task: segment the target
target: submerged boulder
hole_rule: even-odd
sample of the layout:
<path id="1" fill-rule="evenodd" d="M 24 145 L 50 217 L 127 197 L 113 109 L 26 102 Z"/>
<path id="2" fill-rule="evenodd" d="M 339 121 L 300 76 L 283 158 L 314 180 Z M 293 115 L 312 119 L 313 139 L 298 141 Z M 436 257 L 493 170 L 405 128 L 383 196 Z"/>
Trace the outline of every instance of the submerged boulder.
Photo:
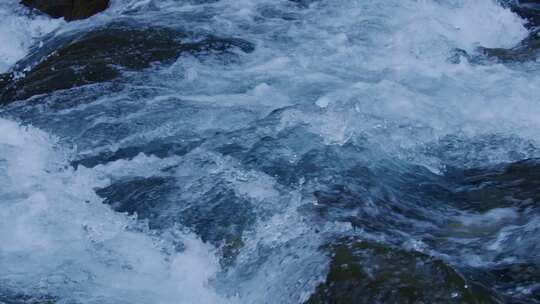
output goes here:
<path id="1" fill-rule="evenodd" d="M 163 28 L 131 28 L 113 25 L 73 38 L 70 42 L 62 46 L 32 68 L 21 78 L 13 81 L 0 92 L 0 101 L 5 102 L 12 100 L 25 99 L 31 96 L 93 83 L 108 81 L 118 76 L 120 68 L 131 70 L 138 70 L 148 67 L 152 61 L 169 61 L 175 59 L 178 53 L 178 49 L 181 45 L 177 38 L 178 34 L 174 30 Z"/>
<path id="2" fill-rule="evenodd" d="M 520 62 L 533 61 L 537 59 L 540 52 L 540 29 L 538 28 L 540 25 L 540 0 L 517 0 L 515 1 L 503 2 L 503 6 L 505 4 L 515 13 L 525 20 L 525 25 L 530 31 L 529 35 L 515 46 L 511 48 L 489 48 L 481 47 L 478 49 L 481 55 L 479 59 L 485 57 L 498 60 L 502 62 Z"/>
<path id="3" fill-rule="evenodd" d="M 487 57 L 494 58 L 503 62 L 522 62 L 536 60 L 540 52 L 540 31 L 533 31 L 523 40 L 517 45 L 513 47 L 508 49 L 504 48 L 479 48 L 480 52 Z"/>
<path id="4" fill-rule="evenodd" d="M 522 62 L 536 60 L 538 57 L 540 50 L 540 37 L 538 28 L 540 25 L 540 1 L 536 0 L 518 0 L 509 2 L 510 9 L 526 21 L 525 26 L 531 30 L 530 34 L 517 45 L 511 48 L 479 48 L 480 53 L 489 58 L 493 58 L 505 62 Z"/>
<path id="5" fill-rule="evenodd" d="M 0 91 L 1 91 L 10 84 L 13 79 L 13 75 L 10 73 L 6 73 L 4 74 L 0 74 Z"/>
<path id="6" fill-rule="evenodd" d="M 65 20 L 69 21 L 87 18 L 100 12 L 105 10 L 109 4 L 109 0 L 22 0 L 21 3 L 26 6 L 40 11 L 49 15 L 54 18 L 65 18 Z"/>
<path id="7" fill-rule="evenodd" d="M 306 304 L 337 303 L 341 304 L 354 303 L 504 303 L 499 297 L 484 286 L 470 282 L 462 275 L 444 262 L 422 253 L 405 250 L 371 242 L 352 239 L 345 239 L 329 247 L 332 254 L 329 272 L 325 281 L 318 286 L 314 294 L 307 300 Z"/>
<path id="8" fill-rule="evenodd" d="M 5 75 L 0 77 L 0 103 L 5 103 L 17 100 L 23 100 L 33 96 L 94 83 L 109 81 L 119 76 L 122 70 L 137 71 L 148 68 L 154 63 L 172 63 L 184 52 L 198 54 L 210 51 L 217 52 L 226 52 L 232 48 L 236 48 L 247 53 L 253 51 L 253 47 L 249 42 L 239 39 L 210 37 L 194 43 L 184 43 L 180 40 L 186 36 L 174 29 L 162 27 L 151 27 L 121 24 L 110 24 L 90 32 L 77 35 L 66 42 L 62 42 L 60 47 L 48 55 L 42 55 L 43 59 L 32 67 L 18 73 L 25 76 L 10 80 L 13 76 Z M 45 46 L 41 49 L 55 49 Z M 51 44 L 58 44 L 55 40 Z M 24 66 L 30 63 L 26 63 L 19 66 Z"/>

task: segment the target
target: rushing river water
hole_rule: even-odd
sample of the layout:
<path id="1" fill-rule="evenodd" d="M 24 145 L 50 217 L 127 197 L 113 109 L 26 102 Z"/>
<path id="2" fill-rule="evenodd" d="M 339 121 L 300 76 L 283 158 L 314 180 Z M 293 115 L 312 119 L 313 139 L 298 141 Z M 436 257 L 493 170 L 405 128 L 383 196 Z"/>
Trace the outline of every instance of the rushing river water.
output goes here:
<path id="1" fill-rule="evenodd" d="M 333 277 L 337 243 L 355 252 L 355 257 L 369 283 L 356 291 L 354 303 L 540 303 L 540 162 L 534 159 L 540 156 L 540 66 L 535 61 L 502 63 L 494 60 L 471 60 L 478 47 L 511 48 L 528 35 L 524 20 L 493 0 L 115 0 L 107 11 L 85 20 L 68 23 L 32 13 L 18 6 L 18 0 L 0 1 L 0 72 L 8 71 L 18 61 L 46 55 L 70 35 L 91 32 L 112 22 L 170 28 L 188 43 L 210 37 L 228 38 L 234 46 L 224 52 L 183 53 L 171 63 L 153 64 L 139 72 L 122 68 L 120 77 L 12 102 L 0 108 L 0 303 L 304 303 L 347 303 L 313 299 L 312 295 Z M 432 282 L 423 282 L 415 264 L 430 265 Z M 436 272 L 451 273 L 464 282 L 437 281 Z M 379 280 L 378 268 L 391 269 Z M 467 296 L 470 285 L 482 289 Z M 401 279 L 408 273 L 413 266 L 413 278 Z"/>

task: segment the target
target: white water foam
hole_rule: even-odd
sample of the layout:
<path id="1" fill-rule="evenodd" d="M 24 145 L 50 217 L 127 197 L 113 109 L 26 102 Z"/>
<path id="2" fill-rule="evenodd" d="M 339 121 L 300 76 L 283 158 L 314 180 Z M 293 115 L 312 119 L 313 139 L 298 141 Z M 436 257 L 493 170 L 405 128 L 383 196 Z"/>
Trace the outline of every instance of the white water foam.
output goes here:
<path id="1" fill-rule="evenodd" d="M 75 170 L 66 166 L 67 154 L 56 143 L 56 139 L 32 127 L 25 127 L 4 119 L 0 119 L 0 128 L 3 132 L 0 138 L 0 259 L 0 282 L 2 287 L 15 294 L 45 295 L 81 303 L 228 303 L 227 299 L 219 297 L 209 286 L 209 282 L 219 269 L 213 249 L 192 235 L 174 231 L 158 236 L 137 223 L 135 219 L 113 211 L 94 193 L 93 189 L 108 184 L 107 180 L 83 168 Z M 184 250 L 178 253 L 170 248 L 180 242 Z"/>
<path id="2" fill-rule="evenodd" d="M 497 64 L 481 66 L 471 64 L 464 59 L 458 65 L 447 60 L 456 47 L 472 53 L 477 46 L 509 47 L 527 35 L 522 20 L 490 0 L 466 1 L 348 1 L 343 0 L 314 2 L 309 8 L 294 11 L 301 21 L 260 18 L 260 6 L 290 3 L 286 1 L 247 1 L 223 0 L 208 5 L 221 13 L 204 26 L 225 36 L 239 36 L 256 43 L 256 50 L 243 64 L 222 66 L 181 58 L 166 80 L 157 75 L 159 85 L 170 86 L 173 93 L 182 92 L 185 98 L 210 106 L 231 108 L 216 112 L 214 121 L 194 112 L 188 116 L 157 103 L 155 113 L 147 108 L 130 117 L 145 117 L 174 132 L 184 132 L 178 118 L 194 126 L 189 130 L 199 132 L 216 125 L 226 130 L 242 124 L 231 118 L 238 108 L 249 104 L 280 107 L 290 104 L 309 105 L 305 108 L 285 110 L 282 119 L 283 128 L 298 124 L 320 135 L 330 144 L 343 144 L 355 137 L 366 137 L 393 155 L 429 143 L 447 135 L 474 136 L 488 134 L 518 135 L 533 140 L 540 138 L 538 94 L 540 76 Z M 45 133 L 2 120 L 0 129 L 4 130 L 0 143 L 1 190 L 0 229 L 0 267 L 7 270 L 1 281 L 21 293 L 41 290 L 70 300 L 76 292 L 88 298 L 87 302 L 142 303 L 225 303 L 208 285 L 219 270 L 211 248 L 189 234 L 175 234 L 188 248 L 179 254 L 167 254 L 161 249 L 173 241 L 144 232 L 135 221 L 104 206 L 91 189 L 108 184 L 107 178 L 119 174 L 147 175 L 170 163 L 142 156 L 129 161 L 120 161 L 90 169 L 69 169 L 62 149 Z M 294 302 L 309 296 L 296 294 L 306 282 L 322 275 L 318 268 L 325 261 L 317 256 L 297 262 L 302 257 L 318 247 L 295 210 L 286 210 L 258 224 L 248 237 L 239 261 L 249 264 L 251 258 L 260 270 L 242 282 L 242 270 L 231 270 L 230 290 L 238 290 L 251 303 L 264 303 L 268 298 Z M 82 142 L 111 134 L 84 132 L 97 120 L 65 119 L 71 112 L 58 113 L 52 112 L 37 115 L 51 127 L 54 120 L 66 134 L 81 125 Z M 275 208 L 274 188 L 265 176 L 254 174 L 256 182 L 238 185 L 239 191 L 253 201 L 260 200 Z M 120 101 L 99 104 L 99 119 L 122 123 L 137 136 L 144 132 L 134 128 Z M 175 9 L 179 2 L 183 11 L 198 10 L 190 1 L 144 1 L 134 2 L 132 8 Z M 252 256 L 262 245 L 275 251 L 261 267 Z M 314 273 L 288 273 L 296 269 L 305 262 Z M 150 129 L 148 137 L 164 136 L 161 128 Z M 305 281 L 283 287 L 283 282 L 298 278 Z M 211 187 L 214 176 L 211 171 L 206 185 Z M 68 121 L 77 121 L 77 127 L 63 125 Z M 291 250 L 279 251 L 289 241 Z M 120 8 L 122 3 L 115 0 L 113 8 Z M 498 163 L 502 160 L 496 155 L 491 160 Z M 78 115 L 86 115 L 83 105 Z M 192 170 L 203 175 L 199 166 Z M 481 156 L 478 163 L 486 164 Z"/>
<path id="3" fill-rule="evenodd" d="M 0 73 L 6 72 L 10 67 L 25 56 L 32 45 L 38 42 L 40 38 L 58 28 L 64 21 L 60 19 L 52 19 L 46 16 L 33 14 L 27 9 L 21 6 L 17 0 L 3 0 L 0 4 L 0 42 Z"/>

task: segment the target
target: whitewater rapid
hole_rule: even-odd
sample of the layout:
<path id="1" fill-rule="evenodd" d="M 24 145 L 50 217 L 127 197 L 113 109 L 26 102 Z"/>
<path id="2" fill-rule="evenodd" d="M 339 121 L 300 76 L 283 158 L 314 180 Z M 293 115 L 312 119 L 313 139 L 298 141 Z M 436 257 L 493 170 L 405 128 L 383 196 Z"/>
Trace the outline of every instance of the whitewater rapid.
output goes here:
<path id="1" fill-rule="evenodd" d="M 82 168 L 76 170 L 68 166 L 69 152 L 56 145 L 58 140 L 32 127 L 24 127 L 12 122 L 2 119 L 0 125 L 5 135 L 0 139 L 2 188 L 0 195 L 2 206 L 0 213 L 0 241 L 2 245 L 0 264 L 2 274 L 0 291 L 29 294 L 37 298 L 54 295 L 73 300 L 84 297 L 86 303 L 130 303 L 137 302 L 182 303 L 225 303 L 208 288 L 208 280 L 214 276 L 218 266 L 211 247 L 201 242 L 197 237 L 182 231 L 171 230 L 155 236 L 144 224 L 137 222 L 135 218 L 113 212 L 95 193 L 93 189 L 108 183 L 108 171 L 121 170 L 122 165 L 93 171 Z M 156 161 L 151 158 L 141 157 L 135 161 L 148 166 Z M 178 254 L 174 253 L 174 244 L 183 244 L 185 250 Z"/>
<path id="2" fill-rule="evenodd" d="M 0 108 L 0 292 L 53 298 L 62 303 L 303 303 L 324 279 L 330 258 L 319 249 L 335 235 L 353 235 L 416 248 L 460 266 L 483 267 L 501 262 L 499 255 L 520 261 L 528 258 L 511 250 L 539 240 L 530 235 L 511 243 L 505 240 L 516 230 L 536 231 L 540 226 L 537 215 L 521 217 L 513 208 L 481 213 L 429 209 L 434 203 L 423 201 L 427 216 L 438 220 L 410 220 L 419 232 L 377 232 L 335 219 L 326 221 L 309 212 L 318 205 L 312 194 L 346 175 L 337 169 L 342 164 L 359 164 L 373 170 L 377 185 L 391 188 L 397 173 L 419 166 L 438 176 L 448 167 L 469 168 L 488 166 L 540 156 L 540 71 L 537 64 L 473 63 L 455 49 L 474 54 L 478 47 L 512 47 L 528 35 L 522 19 L 493 0 L 359 0 L 313 1 L 304 6 L 285 0 L 230 0 L 212 1 L 174 0 L 115 0 L 109 10 L 87 20 L 68 23 L 25 11 L 12 0 L 0 4 L 0 42 L 0 66 L 0 72 L 5 72 L 45 40 L 71 32 L 84 31 L 123 18 L 188 31 L 195 37 L 209 33 L 222 37 L 238 37 L 255 44 L 255 52 L 224 58 L 211 54 L 205 59 L 183 54 L 172 66 L 156 66 L 139 73 L 126 72 L 118 82 L 53 93 L 28 102 L 22 101 Z M 474 248 L 432 248 L 421 240 L 422 234 L 445 220 L 458 221 L 464 228 L 477 223 L 493 234 Z M 122 182 L 149 181 L 155 177 L 160 183 L 132 215 L 114 210 L 99 193 L 102 188 L 121 193 Z M 228 219 L 242 244 L 232 266 L 222 262 L 223 244 L 229 240 Z M 368 199 L 365 207 L 353 214 L 368 219 L 384 218 L 386 211 Z M 364 193 L 378 195 L 376 185 Z M 332 148 L 341 152 L 335 160 Z"/>

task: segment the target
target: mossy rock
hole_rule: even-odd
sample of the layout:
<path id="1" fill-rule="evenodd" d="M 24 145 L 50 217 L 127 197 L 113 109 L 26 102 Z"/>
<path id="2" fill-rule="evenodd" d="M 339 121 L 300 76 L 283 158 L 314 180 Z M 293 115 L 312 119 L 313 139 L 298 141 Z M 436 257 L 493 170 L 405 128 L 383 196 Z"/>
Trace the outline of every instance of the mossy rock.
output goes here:
<path id="1" fill-rule="evenodd" d="M 328 247 L 332 255 L 329 272 L 325 282 L 320 284 L 314 293 L 305 304 L 317 304 L 326 303 L 330 304 L 377 303 L 502 303 L 501 299 L 493 292 L 484 286 L 470 282 L 461 274 L 443 261 L 418 252 L 414 252 L 366 241 L 346 239 Z"/>
<path id="2" fill-rule="evenodd" d="M 132 28 L 119 25 L 111 25 L 83 35 L 74 39 L 51 54 L 25 74 L 23 78 L 14 81 L 5 88 L 0 99 L 3 103 L 12 100 L 21 100 L 36 95 L 93 83 L 108 81 L 117 77 L 119 73 L 119 68 L 124 68 L 130 70 L 140 70 L 149 66 L 153 62 L 173 61 L 178 55 L 178 49 L 181 45 L 177 39 L 178 33 L 172 29 L 162 28 Z"/>
<path id="3" fill-rule="evenodd" d="M 186 35 L 174 29 L 163 27 L 151 27 L 119 23 L 113 23 L 88 33 L 84 33 L 70 39 L 35 65 L 29 71 L 23 72 L 24 77 L 10 81 L 2 87 L 2 82 L 0 78 L 0 103 L 6 103 L 17 100 L 23 100 L 33 96 L 90 84 L 103 82 L 112 80 L 119 76 L 122 70 L 133 71 L 139 71 L 149 67 L 154 63 L 170 64 L 176 60 L 180 54 L 187 52 L 195 54 L 205 53 L 209 51 L 220 52 L 226 52 L 232 48 L 237 48 L 245 52 L 253 52 L 253 45 L 246 41 L 235 38 L 228 38 L 208 37 L 198 42 L 192 43 L 184 43 L 180 40 Z M 45 45 L 43 49 L 55 49 Z M 12 76 L 4 76 L 7 80 Z M 56 40 L 51 42 L 53 44 L 57 44 Z M 18 64 L 19 67 L 27 64 Z"/>
<path id="4" fill-rule="evenodd" d="M 105 10 L 109 5 L 109 0 L 22 0 L 21 3 L 26 6 L 38 10 L 55 18 L 64 18 L 68 21 L 83 19 L 87 18 Z"/>

